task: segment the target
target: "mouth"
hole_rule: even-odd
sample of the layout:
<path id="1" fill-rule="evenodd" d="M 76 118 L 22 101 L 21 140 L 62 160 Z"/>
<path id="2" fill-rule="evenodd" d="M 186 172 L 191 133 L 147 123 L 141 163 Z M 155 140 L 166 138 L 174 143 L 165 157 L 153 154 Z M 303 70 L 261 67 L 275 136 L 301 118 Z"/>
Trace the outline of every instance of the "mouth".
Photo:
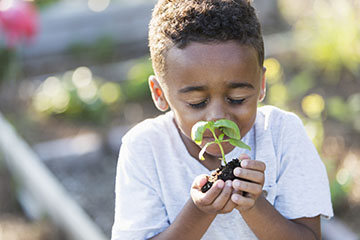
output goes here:
<path id="1" fill-rule="evenodd" d="M 215 140 L 214 136 L 210 135 L 212 136 L 203 136 L 203 140 L 210 141 L 215 141 Z M 225 135 L 223 138 L 223 140 L 225 140 L 229 139 L 229 137 Z M 218 135 L 216 136 L 218 139 L 220 135 Z"/>

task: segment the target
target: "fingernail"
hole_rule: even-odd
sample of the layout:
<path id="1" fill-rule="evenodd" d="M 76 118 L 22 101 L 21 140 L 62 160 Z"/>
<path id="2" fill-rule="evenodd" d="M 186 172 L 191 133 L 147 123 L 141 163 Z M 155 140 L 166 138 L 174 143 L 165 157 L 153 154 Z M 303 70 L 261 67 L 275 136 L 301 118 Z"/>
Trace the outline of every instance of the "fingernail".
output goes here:
<path id="1" fill-rule="evenodd" d="M 226 186 L 231 187 L 232 186 L 232 182 L 233 181 L 229 180 L 227 181 L 226 182 Z"/>
<path id="2" fill-rule="evenodd" d="M 235 168 L 234 173 L 234 175 L 239 176 L 241 171 L 240 168 Z"/>
<path id="3" fill-rule="evenodd" d="M 248 161 L 244 160 L 241 162 L 241 166 L 243 167 L 247 167 L 248 165 Z"/>
<path id="4" fill-rule="evenodd" d="M 237 188 L 241 187 L 240 186 L 240 182 L 238 181 L 234 181 L 234 186 Z"/>
<path id="5" fill-rule="evenodd" d="M 219 188 L 223 188 L 224 184 L 224 182 L 223 181 L 219 181 L 217 184 L 218 189 Z"/>

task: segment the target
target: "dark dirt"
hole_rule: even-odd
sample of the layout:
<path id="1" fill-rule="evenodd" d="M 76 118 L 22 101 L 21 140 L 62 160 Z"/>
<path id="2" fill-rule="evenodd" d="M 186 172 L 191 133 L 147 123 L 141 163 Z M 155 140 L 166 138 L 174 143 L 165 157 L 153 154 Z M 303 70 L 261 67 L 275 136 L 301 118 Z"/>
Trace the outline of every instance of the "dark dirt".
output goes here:
<path id="1" fill-rule="evenodd" d="M 208 191 L 210 189 L 214 182 L 221 179 L 222 180 L 225 182 L 228 180 L 240 179 L 241 178 L 237 178 L 233 173 L 234 169 L 237 167 L 241 167 L 241 160 L 237 159 L 233 159 L 224 166 L 222 166 L 214 171 L 211 176 L 208 177 L 208 181 L 207 182 L 201 189 L 202 192 L 204 193 Z"/>

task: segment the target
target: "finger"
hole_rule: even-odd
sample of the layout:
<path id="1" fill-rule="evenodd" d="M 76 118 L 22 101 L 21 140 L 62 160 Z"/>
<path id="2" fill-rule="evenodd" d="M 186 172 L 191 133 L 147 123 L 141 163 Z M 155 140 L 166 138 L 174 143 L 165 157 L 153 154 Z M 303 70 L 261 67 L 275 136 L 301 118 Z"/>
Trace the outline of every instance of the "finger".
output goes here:
<path id="1" fill-rule="evenodd" d="M 249 193 L 257 196 L 261 194 L 262 192 L 262 185 L 256 183 L 244 181 L 236 179 L 233 182 L 233 188 L 237 191 L 241 191 Z"/>
<path id="2" fill-rule="evenodd" d="M 251 159 L 250 156 L 249 156 L 245 153 L 241 153 L 243 154 L 239 154 L 241 155 L 237 158 L 240 160 L 249 159 L 250 160 Z"/>
<path id="3" fill-rule="evenodd" d="M 241 195 L 236 193 L 231 196 L 231 200 L 238 206 L 242 208 L 246 208 L 251 207 L 254 205 L 255 201 L 254 199 L 245 197 Z"/>
<path id="4" fill-rule="evenodd" d="M 199 201 L 200 204 L 205 206 L 207 205 L 211 205 L 221 192 L 224 186 L 225 185 L 223 180 L 217 180 L 213 185 L 204 195 Z"/>
<path id="5" fill-rule="evenodd" d="M 248 180 L 254 182 L 258 183 L 263 184 L 265 178 L 263 172 L 251 170 L 252 169 L 247 169 L 238 167 L 234 169 L 234 175 L 237 177 Z"/>
<path id="6" fill-rule="evenodd" d="M 195 181 L 195 186 L 197 189 L 201 189 L 206 183 L 208 180 L 208 176 L 204 174 L 200 175 L 196 177 L 194 183 Z"/>
<path id="7" fill-rule="evenodd" d="M 230 200 L 232 192 L 233 192 L 232 183 L 232 182 L 233 181 L 229 180 L 225 182 L 225 185 L 221 192 L 218 196 L 214 201 L 212 204 L 213 208 L 218 211 L 222 210 L 225 206 L 228 201 Z"/>
<path id="8" fill-rule="evenodd" d="M 246 159 L 241 161 L 241 167 L 248 169 L 256 170 L 259 171 L 264 172 L 266 168 L 266 166 L 264 162 L 255 160 Z"/>
<path id="9" fill-rule="evenodd" d="M 229 199 L 221 211 L 221 213 L 228 213 L 232 211 L 237 205 L 231 200 L 231 195 Z"/>

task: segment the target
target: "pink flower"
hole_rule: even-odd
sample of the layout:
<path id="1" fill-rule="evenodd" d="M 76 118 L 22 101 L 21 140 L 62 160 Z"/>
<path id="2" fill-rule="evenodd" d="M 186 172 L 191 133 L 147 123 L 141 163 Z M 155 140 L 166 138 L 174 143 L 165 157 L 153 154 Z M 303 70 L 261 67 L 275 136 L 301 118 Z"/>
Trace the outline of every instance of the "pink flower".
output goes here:
<path id="1" fill-rule="evenodd" d="M 38 23 L 38 15 L 36 9 L 32 3 L 17 0 L 13 0 L 11 6 L 10 6 L 4 10 L 0 10 L 0 31 L 2 27 L 2 29 L 5 34 L 8 46 L 9 47 L 13 47 L 24 39 L 28 41 L 32 39 L 35 35 L 37 31 Z"/>

